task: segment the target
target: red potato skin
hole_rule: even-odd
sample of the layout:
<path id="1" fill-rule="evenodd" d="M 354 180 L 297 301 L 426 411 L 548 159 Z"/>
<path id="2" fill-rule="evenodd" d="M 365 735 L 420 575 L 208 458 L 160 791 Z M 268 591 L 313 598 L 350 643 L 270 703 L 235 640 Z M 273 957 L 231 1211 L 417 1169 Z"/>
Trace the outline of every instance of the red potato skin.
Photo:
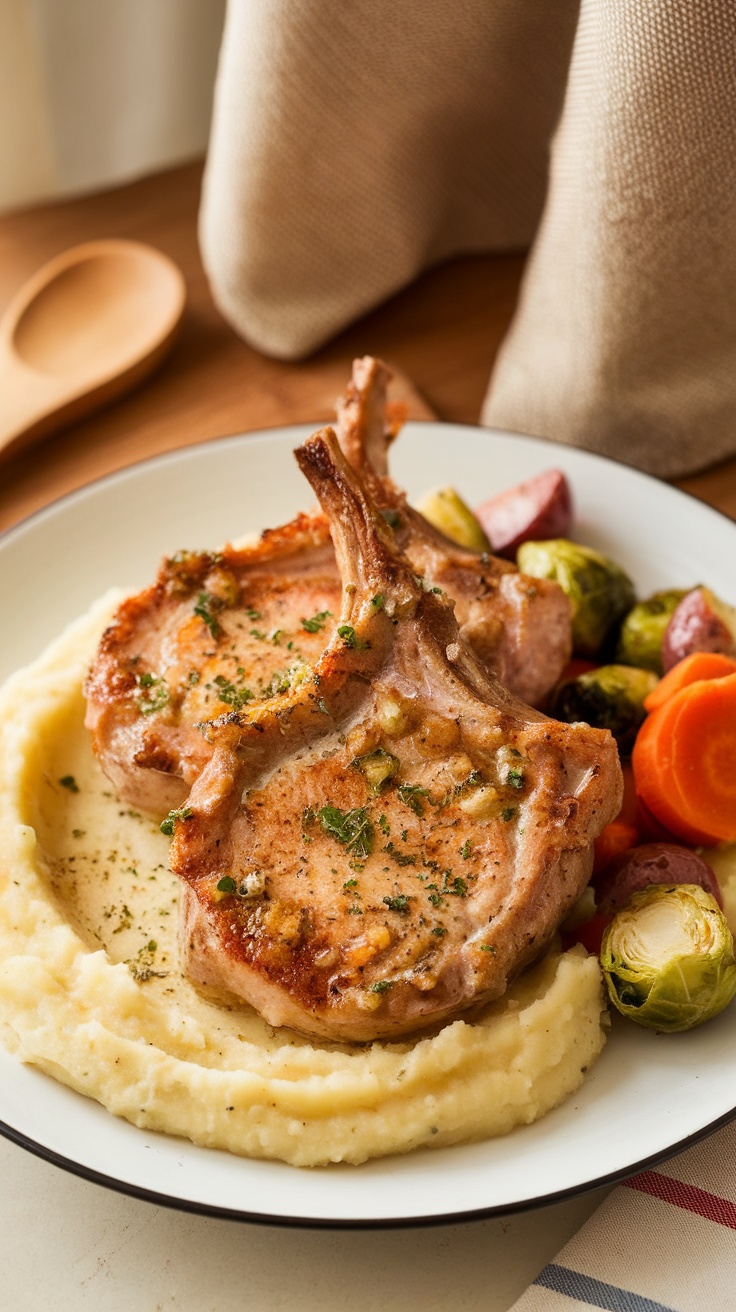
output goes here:
<path id="1" fill-rule="evenodd" d="M 695 852 L 677 843 L 647 843 L 631 849 L 607 868 L 595 882 L 598 912 L 605 915 L 615 913 L 629 903 L 633 894 L 655 884 L 697 884 L 714 897 L 722 908 L 722 897 L 716 876 L 706 861 Z"/>
<path id="2" fill-rule="evenodd" d="M 736 656 L 736 637 L 720 608 L 728 615 L 731 608 L 718 603 L 708 588 L 698 587 L 689 592 L 675 609 L 665 632 L 662 644 L 662 660 L 665 674 L 680 661 L 695 652 L 716 652 L 731 657 Z"/>
<path id="3" fill-rule="evenodd" d="M 565 475 L 560 470 L 550 469 L 484 502 L 474 512 L 488 537 L 495 554 L 513 560 L 520 545 L 527 540 L 539 540 L 569 536 L 573 512 L 571 491 Z"/>

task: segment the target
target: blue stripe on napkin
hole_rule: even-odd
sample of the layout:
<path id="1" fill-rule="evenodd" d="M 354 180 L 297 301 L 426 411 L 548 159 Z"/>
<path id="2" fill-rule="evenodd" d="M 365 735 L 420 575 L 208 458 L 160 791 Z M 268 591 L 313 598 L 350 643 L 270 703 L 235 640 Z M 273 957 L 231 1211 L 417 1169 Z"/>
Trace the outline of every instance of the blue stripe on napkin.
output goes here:
<path id="1" fill-rule="evenodd" d="M 633 1292 L 600 1281 L 568 1268 L 553 1263 L 544 1268 L 534 1283 L 607 1312 L 674 1312 L 674 1310 L 662 1304 L 643 1297 Z"/>

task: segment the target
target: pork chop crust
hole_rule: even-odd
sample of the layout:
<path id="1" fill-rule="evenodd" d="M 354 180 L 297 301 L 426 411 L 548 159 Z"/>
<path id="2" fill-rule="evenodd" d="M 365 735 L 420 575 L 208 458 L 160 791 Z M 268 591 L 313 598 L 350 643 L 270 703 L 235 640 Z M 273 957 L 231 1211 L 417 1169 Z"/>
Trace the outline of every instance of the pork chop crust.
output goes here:
<path id="1" fill-rule="evenodd" d="M 328 527 L 323 517 L 302 515 L 283 528 L 267 531 L 255 545 L 240 549 L 227 547 L 220 553 L 182 552 L 164 561 L 153 586 L 122 602 L 104 635 L 86 681 L 87 722 L 97 757 L 123 799 L 160 814 L 180 805 L 211 753 L 198 725 L 227 712 L 281 693 L 308 676 L 335 624 L 340 605 L 340 589 Z"/>

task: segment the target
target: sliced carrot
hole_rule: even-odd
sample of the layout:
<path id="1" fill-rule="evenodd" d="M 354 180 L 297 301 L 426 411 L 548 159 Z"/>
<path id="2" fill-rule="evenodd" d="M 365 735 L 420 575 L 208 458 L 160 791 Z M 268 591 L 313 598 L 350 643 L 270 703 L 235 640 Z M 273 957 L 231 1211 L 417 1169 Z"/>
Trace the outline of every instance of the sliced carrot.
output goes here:
<path id="1" fill-rule="evenodd" d="M 677 692 L 696 681 L 722 678 L 736 673 L 736 661 L 722 654 L 713 652 L 694 652 L 677 663 L 660 681 L 644 701 L 645 710 L 651 713 Z"/>
<path id="2" fill-rule="evenodd" d="M 620 856 L 638 843 L 639 835 L 636 827 L 620 817 L 607 824 L 595 841 L 594 848 L 593 878 L 606 869 Z"/>
<path id="3" fill-rule="evenodd" d="M 693 844 L 736 840 L 736 673 L 725 677 L 698 681 L 682 688 L 649 715 L 639 731 L 632 755 L 632 763 L 638 796 L 655 818 L 675 835 Z"/>

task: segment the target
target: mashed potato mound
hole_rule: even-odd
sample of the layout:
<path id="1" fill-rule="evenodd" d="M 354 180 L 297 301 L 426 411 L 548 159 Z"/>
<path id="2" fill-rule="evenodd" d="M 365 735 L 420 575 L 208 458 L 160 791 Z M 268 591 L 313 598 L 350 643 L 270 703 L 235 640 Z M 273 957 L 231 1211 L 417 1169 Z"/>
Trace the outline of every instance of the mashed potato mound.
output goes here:
<path id="1" fill-rule="evenodd" d="M 318 1043 L 286 1030 L 275 1031 L 248 1007 L 228 1008 L 201 997 L 178 972 L 176 943 L 178 884 L 167 868 L 167 841 L 156 822 L 119 802 L 93 758 L 83 723 L 82 679 L 113 602 L 108 597 L 58 639 L 34 664 L 14 676 L 0 692 L 0 1032 L 12 1052 L 133 1123 L 246 1156 L 276 1158 L 301 1166 L 340 1162 L 360 1163 L 371 1157 L 498 1135 L 538 1118 L 574 1091 L 604 1045 L 603 1002 L 599 964 L 581 949 L 550 955 L 516 982 L 501 1001 L 416 1040 L 355 1045 Z"/>

